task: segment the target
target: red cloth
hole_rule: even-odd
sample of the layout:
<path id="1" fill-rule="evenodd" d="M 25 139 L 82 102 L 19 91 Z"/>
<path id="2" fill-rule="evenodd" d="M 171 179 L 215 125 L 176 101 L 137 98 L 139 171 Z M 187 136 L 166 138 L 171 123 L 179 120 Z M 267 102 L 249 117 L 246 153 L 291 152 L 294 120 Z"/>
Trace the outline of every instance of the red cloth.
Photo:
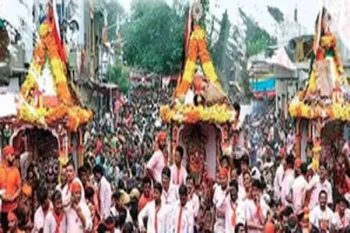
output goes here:
<path id="1" fill-rule="evenodd" d="M 60 229 L 60 225 L 63 219 L 64 215 L 63 211 L 60 215 L 57 215 L 55 211 L 53 211 L 53 216 L 55 220 L 56 224 L 55 233 L 59 233 L 61 232 Z"/>
<path id="2" fill-rule="evenodd" d="M 58 51 L 58 53 L 61 59 L 64 64 L 67 64 L 67 57 L 61 40 L 58 33 L 56 26 L 55 19 L 55 15 L 52 7 L 50 7 L 49 12 L 49 19 L 53 25 L 53 32 L 54 36 Z"/>
<path id="3" fill-rule="evenodd" d="M 81 187 L 79 183 L 80 182 L 73 182 L 71 186 L 71 192 L 77 192 L 81 191 Z"/>
<path id="4" fill-rule="evenodd" d="M 256 203 L 257 210 L 257 214 L 256 212 L 257 216 L 258 220 L 259 219 L 260 224 L 263 224 L 264 220 L 263 222 L 263 214 L 262 209 L 260 203 Z"/>
<path id="5" fill-rule="evenodd" d="M 9 211 L 7 218 L 9 222 L 13 221 L 17 221 L 17 216 L 11 211 L 10 213 Z"/>
<path id="6" fill-rule="evenodd" d="M 3 156 L 5 156 L 6 158 L 6 156 L 14 154 L 15 150 L 12 146 L 5 146 L 3 149 Z"/>
<path id="7" fill-rule="evenodd" d="M 233 205 L 231 201 L 230 205 L 231 203 L 232 213 L 233 211 L 231 218 L 231 224 L 232 226 L 236 226 L 236 206 Z"/>
<path id="8" fill-rule="evenodd" d="M 227 168 L 221 167 L 219 171 L 218 176 L 221 178 L 227 178 L 228 176 L 228 172 Z"/>
<path id="9" fill-rule="evenodd" d="M 153 199 L 152 195 L 153 196 L 151 193 L 149 197 L 146 197 L 143 193 L 140 199 L 139 198 L 138 206 L 138 210 L 141 211 L 146 205 L 148 203 L 153 200 Z"/>
<path id="10" fill-rule="evenodd" d="M 275 228 L 273 223 L 269 221 L 268 221 L 265 226 L 264 231 L 264 233 L 275 233 Z"/>
<path id="11" fill-rule="evenodd" d="M 178 219 L 178 222 L 177 233 L 181 233 L 182 223 L 182 214 L 183 208 L 181 205 Z"/>
<path id="12" fill-rule="evenodd" d="M 99 138 L 96 143 L 96 155 L 100 154 L 102 152 L 103 144 L 103 143 Z"/>
<path id="13" fill-rule="evenodd" d="M 158 142 L 166 140 L 167 136 L 166 132 L 162 131 L 158 133 L 156 137 L 156 141 Z"/>

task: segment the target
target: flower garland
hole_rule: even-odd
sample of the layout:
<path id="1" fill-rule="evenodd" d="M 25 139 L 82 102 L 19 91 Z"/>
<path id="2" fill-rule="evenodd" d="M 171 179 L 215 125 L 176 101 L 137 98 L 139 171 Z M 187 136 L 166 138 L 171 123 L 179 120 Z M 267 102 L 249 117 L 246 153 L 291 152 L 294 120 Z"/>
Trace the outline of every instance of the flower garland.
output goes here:
<path id="1" fill-rule="evenodd" d="M 20 94 L 28 104 L 23 104 L 19 107 L 18 114 L 18 118 L 28 123 L 53 126 L 63 119 L 66 119 L 66 126 L 69 131 L 76 132 L 79 126 L 90 121 L 92 117 L 92 112 L 90 111 L 74 105 L 72 96 L 68 87 L 65 66 L 63 62 L 61 61 L 53 33 L 54 27 L 52 22 L 47 21 L 41 25 L 39 31 L 41 41 L 36 46 L 34 50 L 32 63 L 26 79 L 22 85 Z M 37 79 L 41 77 L 42 68 L 46 60 L 45 53 L 49 59 L 56 87 L 57 95 L 61 103 L 61 104 L 54 108 L 48 109 L 43 106 L 35 106 L 33 99 L 32 92 L 38 88 Z"/>
<path id="2" fill-rule="evenodd" d="M 220 124 L 232 122 L 235 115 L 235 111 L 224 104 L 219 105 L 219 104 L 214 105 L 209 107 L 189 105 L 182 104 L 178 104 L 173 108 L 171 110 L 169 106 L 162 106 L 160 109 L 160 114 L 161 118 L 164 122 L 169 123 L 173 121 L 181 124 L 183 123 L 194 124 L 200 121 L 205 122 L 218 123 Z"/>
<path id="3" fill-rule="evenodd" d="M 195 70 L 197 60 L 198 56 L 201 62 L 203 70 L 205 75 L 209 81 L 218 85 L 221 89 L 221 85 L 219 84 L 217 75 L 213 64 L 211 60 L 210 54 L 207 48 L 206 33 L 199 25 L 195 25 L 192 33 L 190 38 L 188 52 L 183 77 L 176 91 L 176 97 L 184 96 L 193 81 L 193 78 Z"/>
<path id="4" fill-rule="evenodd" d="M 325 119 L 345 121 L 350 121 L 350 103 L 334 103 L 327 105 L 321 106 L 319 103 L 314 106 L 309 105 L 301 101 L 297 98 L 296 98 L 294 99 L 293 99 L 289 106 L 289 112 L 292 117 L 299 118 L 303 118 L 311 120 L 320 118 Z"/>

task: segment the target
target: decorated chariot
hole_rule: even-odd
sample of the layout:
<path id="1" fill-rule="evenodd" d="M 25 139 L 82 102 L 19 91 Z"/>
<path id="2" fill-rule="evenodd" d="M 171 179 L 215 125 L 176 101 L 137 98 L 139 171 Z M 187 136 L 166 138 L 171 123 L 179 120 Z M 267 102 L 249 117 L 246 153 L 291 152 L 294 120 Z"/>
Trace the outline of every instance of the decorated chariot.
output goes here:
<path id="1" fill-rule="evenodd" d="M 344 72 L 339 52 L 337 50 L 337 42 L 336 38 L 331 32 L 329 26 L 331 17 L 324 7 L 316 19 L 316 31 L 314 39 L 314 55 L 311 60 L 308 83 L 304 90 L 300 91 L 291 102 L 289 108 L 290 115 L 296 120 L 296 139 L 295 148 L 296 156 L 300 157 L 310 162 L 314 170 L 318 169 L 320 161 L 330 161 L 340 152 L 344 142 L 343 137 L 344 127 L 350 119 L 350 104 L 349 87 Z"/>
<path id="2" fill-rule="evenodd" d="M 82 127 L 92 119 L 92 112 L 81 107 L 81 102 L 67 76 L 67 60 L 63 46 L 59 35 L 59 31 L 56 26 L 53 8 L 49 6 L 47 18 L 40 26 L 39 32 L 40 38 L 35 47 L 32 60 L 28 74 L 21 87 L 19 95 L 11 95 L 5 94 L 0 96 L 3 102 L 5 95 L 8 101 L 7 105 L 8 109 L 15 109 L 9 115 L 1 114 L 1 123 L 8 136 L 7 140 L 2 140 L 3 144 L 8 143 L 14 146 L 18 154 L 21 154 L 21 163 L 28 164 L 34 164 L 46 179 L 47 185 L 52 186 L 57 185 L 60 168 L 60 165 L 67 163 L 70 154 L 77 165 L 83 163 L 83 156 Z"/>
<path id="3" fill-rule="evenodd" d="M 160 112 L 162 121 L 168 124 L 171 134 L 171 150 L 173 153 L 177 146 L 183 147 L 185 152 L 184 157 L 185 166 L 189 172 L 195 179 L 195 185 L 200 185 L 202 180 L 208 177 L 215 178 L 217 168 L 220 166 L 220 157 L 225 154 L 231 156 L 235 146 L 238 145 L 240 137 L 239 120 L 239 106 L 234 107 L 230 104 L 217 75 L 207 47 L 206 34 L 205 30 L 195 23 L 192 29 L 191 27 L 188 43 L 188 48 L 186 52 L 186 60 L 182 76 L 178 81 L 171 105 L 161 106 Z M 234 136 L 230 137 L 235 130 Z"/>

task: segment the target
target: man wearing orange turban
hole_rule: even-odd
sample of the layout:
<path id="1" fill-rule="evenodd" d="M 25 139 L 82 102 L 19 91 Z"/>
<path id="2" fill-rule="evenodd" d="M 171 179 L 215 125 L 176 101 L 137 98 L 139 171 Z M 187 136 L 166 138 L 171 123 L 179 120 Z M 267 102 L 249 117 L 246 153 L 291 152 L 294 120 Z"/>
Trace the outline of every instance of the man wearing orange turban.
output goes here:
<path id="1" fill-rule="evenodd" d="M 224 233 L 225 232 L 236 232 L 235 230 L 236 226 L 240 224 L 241 223 L 245 224 L 245 215 L 244 208 L 245 210 L 244 202 L 239 200 L 238 197 L 238 184 L 236 180 L 232 180 L 229 185 L 229 188 L 226 193 L 227 193 L 223 198 L 216 203 L 216 208 L 222 210 L 224 215 L 225 221 Z"/>
<path id="2" fill-rule="evenodd" d="M 70 202 L 71 202 L 72 190 L 72 185 L 74 182 L 78 182 L 80 184 L 81 190 L 81 198 L 85 203 L 85 196 L 84 192 L 83 185 L 80 180 L 76 175 L 75 167 L 73 163 L 71 162 L 69 162 L 65 167 L 64 166 L 66 178 L 65 176 L 66 183 L 62 190 L 62 196 L 63 194 L 62 200 L 63 198 L 63 204 L 65 207 L 69 206 Z"/>
<path id="3" fill-rule="evenodd" d="M 146 165 L 147 173 L 153 180 L 158 182 L 161 183 L 161 175 L 162 171 L 165 166 L 168 166 L 168 156 L 166 143 L 167 137 L 166 132 L 162 131 L 157 134 L 156 139 L 156 150 L 151 157 Z"/>
<path id="4" fill-rule="evenodd" d="M 66 212 L 67 222 L 67 232 L 78 233 L 83 233 L 87 231 L 90 232 L 92 229 L 92 221 L 89 208 L 88 207 L 85 201 L 85 199 L 82 199 L 81 190 L 82 192 L 82 187 L 81 183 L 77 181 L 73 181 L 71 185 L 71 202 Z"/>
<path id="5" fill-rule="evenodd" d="M 166 142 L 166 138 L 167 138 L 166 132 L 162 131 L 158 133 L 156 137 L 156 142 L 160 144 L 164 144 Z"/>
<path id="6" fill-rule="evenodd" d="M 18 205 L 18 198 L 21 193 L 21 178 L 19 170 L 14 164 L 15 160 L 15 149 L 11 146 L 5 146 L 2 151 L 3 159 L 0 165 L 0 190 L 4 190 L 4 194 L 2 196 L 2 200 L 3 202 L 1 210 L 1 225 L 5 233 L 8 229 L 8 220 L 7 216 L 10 212 L 15 210 Z"/>

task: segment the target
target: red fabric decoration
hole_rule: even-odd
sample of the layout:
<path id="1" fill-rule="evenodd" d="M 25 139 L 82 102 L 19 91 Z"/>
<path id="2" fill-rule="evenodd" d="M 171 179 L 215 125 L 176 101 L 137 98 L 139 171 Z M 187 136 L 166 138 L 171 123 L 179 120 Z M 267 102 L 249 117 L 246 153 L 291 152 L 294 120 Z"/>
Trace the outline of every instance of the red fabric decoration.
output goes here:
<path id="1" fill-rule="evenodd" d="M 11 146 L 5 146 L 3 149 L 3 156 L 5 156 L 5 157 L 9 155 L 11 155 L 15 153 L 15 149 Z"/>

